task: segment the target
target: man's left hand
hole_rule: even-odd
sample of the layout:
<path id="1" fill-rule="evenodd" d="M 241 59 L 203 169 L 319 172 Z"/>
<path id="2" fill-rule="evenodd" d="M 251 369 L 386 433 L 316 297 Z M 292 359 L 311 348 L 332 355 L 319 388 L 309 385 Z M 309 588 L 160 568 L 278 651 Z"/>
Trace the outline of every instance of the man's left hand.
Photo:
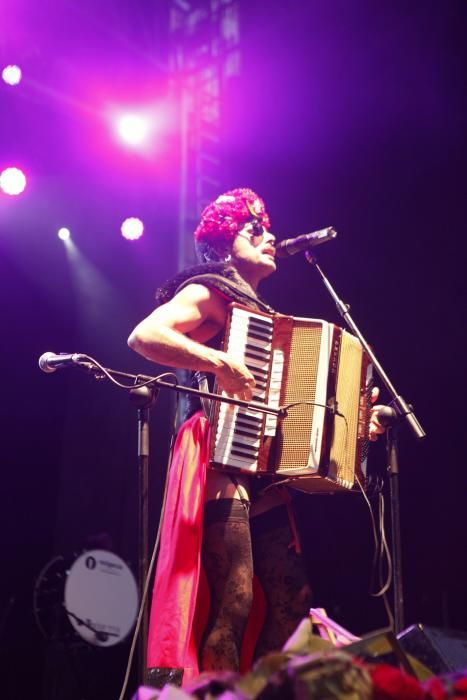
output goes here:
<path id="1" fill-rule="evenodd" d="M 378 418 L 378 411 L 385 407 L 379 404 L 372 406 L 371 411 L 369 427 L 369 440 L 375 442 L 378 438 L 378 436 L 384 433 L 386 428 L 381 424 Z M 373 387 L 370 399 L 372 404 L 374 404 L 378 398 L 380 391 L 378 387 Z"/>

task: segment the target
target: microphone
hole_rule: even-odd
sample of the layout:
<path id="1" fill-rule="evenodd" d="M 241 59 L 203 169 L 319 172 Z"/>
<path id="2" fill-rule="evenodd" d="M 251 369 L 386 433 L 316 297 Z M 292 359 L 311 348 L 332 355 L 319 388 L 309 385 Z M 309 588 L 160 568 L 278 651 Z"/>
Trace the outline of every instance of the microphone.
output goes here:
<path id="1" fill-rule="evenodd" d="M 327 241 L 331 240 L 337 236 L 335 229 L 331 227 L 328 227 L 320 230 L 281 241 L 275 246 L 275 256 L 278 258 L 284 258 L 318 245 Z"/>
<path id="2" fill-rule="evenodd" d="M 39 366 L 41 370 L 47 373 L 55 372 L 59 368 L 81 363 L 81 359 L 86 356 L 77 353 L 69 354 L 62 353 L 58 354 L 47 352 L 42 354 L 38 361 Z"/>

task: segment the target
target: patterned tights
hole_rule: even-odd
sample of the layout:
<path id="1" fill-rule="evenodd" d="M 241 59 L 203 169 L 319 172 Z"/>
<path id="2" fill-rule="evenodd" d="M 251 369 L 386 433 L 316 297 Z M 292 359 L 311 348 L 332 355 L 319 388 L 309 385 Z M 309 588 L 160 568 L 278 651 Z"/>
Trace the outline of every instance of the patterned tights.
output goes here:
<path id="1" fill-rule="evenodd" d="M 252 601 L 252 588 L 253 568 L 261 583 L 267 601 L 267 615 L 255 652 L 256 659 L 269 651 L 280 649 L 303 617 L 307 616 L 311 598 L 311 594 L 300 557 L 290 545 L 292 538 L 286 507 L 279 506 L 249 520 L 247 505 L 236 499 L 221 499 L 206 503 L 202 556 L 203 563 L 211 593 L 211 604 L 210 615 L 200 651 L 200 666 L 202 670 L 238 670 L 241 644 Z"/>

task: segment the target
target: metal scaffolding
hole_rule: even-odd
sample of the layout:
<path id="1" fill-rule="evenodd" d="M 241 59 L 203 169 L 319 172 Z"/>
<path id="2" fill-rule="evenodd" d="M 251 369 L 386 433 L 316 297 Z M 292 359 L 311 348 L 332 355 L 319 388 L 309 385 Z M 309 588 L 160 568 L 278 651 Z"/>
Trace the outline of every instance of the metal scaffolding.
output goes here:
<path id="1" fill-rule="evenodd" d="M 170 10 L 170 71 L 174 89 L 178 97 L 180 121 L 180 188 L 178 234 L 178 269 L 195 262 L 192 234 L 203 208 L 220 194 L 225 185 L 222 172 L 221 139 L 222 96 L 228 78 L 238 75 L 240 66 L 239 33 L 239 0 L 172 0 Z"/>

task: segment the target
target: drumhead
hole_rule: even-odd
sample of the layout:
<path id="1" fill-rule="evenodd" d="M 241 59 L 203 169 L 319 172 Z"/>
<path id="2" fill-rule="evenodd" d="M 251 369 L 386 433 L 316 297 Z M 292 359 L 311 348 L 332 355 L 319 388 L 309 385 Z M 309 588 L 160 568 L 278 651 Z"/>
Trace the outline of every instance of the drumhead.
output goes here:
<path id="1" fill-rule="evenodd" d="M 112 646 L 122 641 L 128 634 L 135 623 L 138 607 L 138 591 L 135 579 L 130 569 L 122 559 L 113 553 L 105 550 L 90 550 L 81 555 L 71 566 L 67 575 L 64 592 L 65 609 L 69 620 L 76 632 L 89 643 L 98 646 Z"/>

